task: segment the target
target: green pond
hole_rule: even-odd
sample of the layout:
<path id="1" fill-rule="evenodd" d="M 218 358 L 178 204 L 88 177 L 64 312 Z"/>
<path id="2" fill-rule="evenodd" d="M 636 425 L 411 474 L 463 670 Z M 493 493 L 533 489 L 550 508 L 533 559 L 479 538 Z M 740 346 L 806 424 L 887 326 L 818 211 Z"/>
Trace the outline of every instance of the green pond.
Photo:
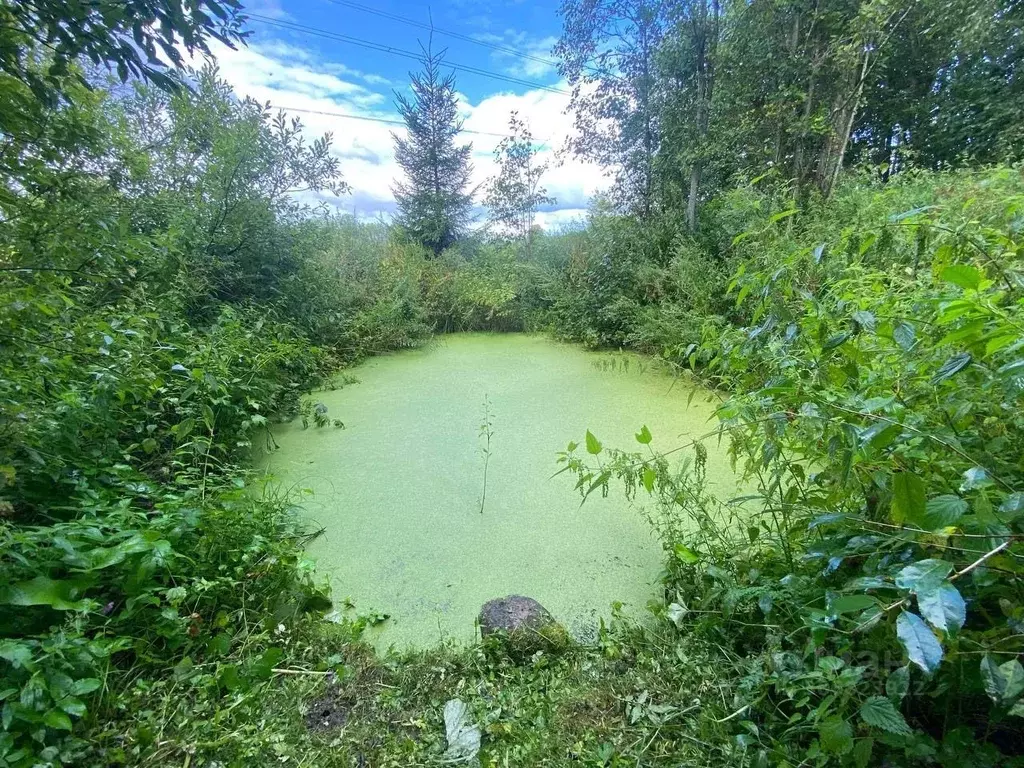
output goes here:
<path id="1" fill-rule="evenodd" d="M 581 443 L 588 428 L 608 447 L 638 448 L 634 435 L 645 423 L 654 435 L 653 448 L 667 451 L 714 428 L 712 393 L 702 391 L 688 403 L 693 385 L 674 379 L 649 360 L 621 353 L 595 353 L 535 335 L 460 334 L 443 336 L 425 348 L 372 358 L 351 371 L 359 382 L 314 396 L 347 426 L 303 429 L 299 420 L 274 428 L 279 449 L 263 459 L 266 468 L 285 488 L 309 490 L 302 503 L 310 521 L 326 530 L 309 547 L 320 573 L 330 577 L 337 606 L 349 598 L 356 614 L 383 613 L 391 617 L 371 632 L 377 646 L 423 647 L 444 639 L 472 641 L 479 608 L 487 599 L 521 593 L 539 600 L 574 633 L 586 637 L 616 601 L 636 616 L 655 595 L 664 554 L 650 526 L 616 488 L 606 499 L 595 494 L 583 506 L 569 474 L 556 477 L 556 455 L 571 439 Z M 708 481 L 726 495 L 736 487 L 723 446 L 709 440 Z M 485 505 L 481 513 L 485 401 L 489 404 L 492 432 Z"/>

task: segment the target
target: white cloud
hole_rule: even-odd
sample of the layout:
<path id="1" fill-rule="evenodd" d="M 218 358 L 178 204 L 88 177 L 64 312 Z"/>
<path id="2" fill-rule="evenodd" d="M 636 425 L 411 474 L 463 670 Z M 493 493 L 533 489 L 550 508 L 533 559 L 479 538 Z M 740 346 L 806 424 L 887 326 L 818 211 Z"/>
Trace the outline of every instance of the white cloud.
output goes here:
<path id="1" fill-rule="evenodd" d="M 529 127 L 539 147 L 537 162 L 548 162 L 548 170 L 541 182 L 550 195 L 555 197 L 559 208 L 586 208 L 590 198 L 608 185 L 601 167 L 571 159 L 559 162 L 557 154 L 574 130 L 572 115 L 566 113 L 569 97 L 563 94 L 534 90 L 521 95 L 508 93 L 492 95 L 474 106 L 464 101 L 465 129 L 491 133 L 507 133 L 509 116 L 514 110 Z M 482 184 L 497 171 L 492 152 L 501 139 L 482 136 L 471 136 L 473 141 L 474 181 Z"/>
<path id="2" fill-rule="evenodd" d="M 280 0 L 247 0 L 243 13 L 257 13 L 264 16 L 276 19 L 292 19 L 291 15 L 286 12 L 281 4 Z"/>
<path id="3" fill-rule="evenodd" d="M 392 131 L 401 135 L 403 127 L 362 119 L 351 119 L 323 113 L 338 113 L 364 118 L 400 120 L 389 96 L 376 88 L 385 79 L 350 68 L 340 62 L 324 61 L 310 51 L 274 40 L 260 40 L 236 51 L 220 45 L 210 45 L 222 75 L 237 93 L 280 108 L 304 111 L 290 113 L 300 118 L 310 140 L 329 132 L 333 139 L 332 152 L 338 157 L 343 176 L 351 188 L 351 195 L 340 198 L 317 196 L 342 210 L 368 218 L 391 215 L 396 209 L 391 187 L 403 175 L 394 158 Z M 537 217 L 543 225 L 558 225 L 584 213 L 591 196 L 607 187 L 607 180 L 600 168 L 571 159 L 559 164 L 555 155 L 573 131 L 573 117 L 565 113 L 569 96 L 537 89 L 522 94 L 494 93 L 475 104 L 461 96 L 466 130 L 505 135 L 512 110 L 528 123 L 540 147 L 538 160 L 550 164 L 542 183 L 559 203 Z M 495 171 L 493 151 L 500 137 L 466 134 L 466 140 L 473 142 L 474 184 L 481 188 Z"/>
<path id="4" fill-rule="evenodd" d="M 551 55 L 551 51 L 557 41 L 556 37 L 535 38 L 524 32 L 513 29 L 506 29 L 500 34 L 489 32 L 476 34 L 475 39 L 509 50 L 493 50 L 491 54 L 492 61 L 507 73 L 520 77 L 546 78 L 556 73 L 557 67 Z M 516 51 L 526 56 L 517 55 L 509 51 Z"/>

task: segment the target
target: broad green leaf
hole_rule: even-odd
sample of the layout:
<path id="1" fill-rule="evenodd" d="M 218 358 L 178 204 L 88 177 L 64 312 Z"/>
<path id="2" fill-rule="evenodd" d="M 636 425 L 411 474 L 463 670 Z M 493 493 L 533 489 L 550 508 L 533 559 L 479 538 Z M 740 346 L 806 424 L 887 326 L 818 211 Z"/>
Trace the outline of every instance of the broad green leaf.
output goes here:
<path id="1" fill-rule="evenodd" d="M 751 290 L 751 286 L 749 283 L 742 286 L 737 295 L 736 302 L 736 306 L 737 308 L 741 306 L 744 300 L 749 294 Z"/>
<path id="2" fill-rule="evenodd" d="M 894 223 L 908 219 L 935 208 L 935 205 L 925 205 L 897 214 L 893 214 L 889 216 L 889 221 Z"/>
<path id="3" fill-rule="evenodd" d="M 953 525 L 968 511 L 969 507 L 968 503 L 957 495 L 947 494 L 928 500 L 924 517 L 921 522 L 924 530 L 933 531 Z"/>
<path id="4" fill-rule="evenodd" d="M 639 433 L 635 435 L 636 441 L 644 446 L 652 442 L 652 434 L 646 425 L 643 425 Z"/>
<path id="5" fill-rule="evenodd" d="M 1011 518 L 1015 518 L 1024 512 L 1024 493 L 1016 492 L 1008 495 L 1003 501 L 999 508 L 1000 512 L 1010 516 Z"/>
<path id="6" fill-rule="evenodd" d="M 925 672 L 930 675 L 937 669 L 943 658 L 943 650 L 932 631 L 922 619 L 912 612 L 904 610 L 897 619 L 897 636 L 904 647 L 910 660 Z"/>
<path id="7" fill-rule="evenodd" d="M 236 665 L 231 664 L 223 666 L 218 673 L 218 681 L 221 686 L 229 691 L 235 691 L 243 688 L 245 684 L 240 674 Z"/>
<path id="8" fill-rule="evenodd" d="M 844 584 L 843 589 L 848 592 L 855 591 L 860 591 L 872 589 L 894 589 L 895 585 L 891 582 L 879 577 L 873 576 L 859 577 L 852 579 Z"/>
<path id="9" fill-rule="evenodd" d="M 850 339 L 852 335 L 849 331 L 843 331 L 845 332 L 838 333 L 828 338 L 822 345 L 822 351 L 828 351 L 840 346 Z"/>
<path id="10" fill-rule="evenodd" d="M 83 717 L 86 712 L 86 706 L 82 701 L 72 696 L 67 696 L 58 702 L 60 709 L 67 713 L 76 717 Z"/>
<path id="11" fill-rule="evenodd" d="M 861 611 L 877 604 L 877 600 L 869 595 L 861 594 L 854 594 L 850 595 L 843 595 L 836 598 L 831 602 L 831 612 L 836 615 L 839 615 Z"/>
<path id="12" fill-rule="evenodd" d="M 188 680 L 195 672 L 194 663 L 189 656 L 185 656 L 171 669 L 175 680 Z"/>
<path id="13" fill-rule="evenodd" d="M 998 704 L 1002 702 L 1007 685 L 1007 680 L 1000 667 L 993 657 L 987 654 L 982 659 L 980 665 L 980 671 L 985 690 L 994 703 Z"/>
<path id="14" fill-rule="evenodd" d="M 986 342 L 985 352 L 985 356 L 989 357 L 998 351 L 1016 342 L 1020 339 L 1019 333 L 1015 331 L 1010 331 L 988 338 Z"/>
<path id="15" fill-rule="evenodd" d="M 882 696 L 871 696 L 863 703 L 860 709 L 860 714 L 863 721 L 869 725 L 891 733 L 902 735 L 909 735 L 911 731 L 903 716 L 895 707 L 890 699 Z"/>
<path id="16" fill-rule="evenodd" d="M 932 377 L 932 382 L 937 384 L 950 378 L 964 369 L 972 362 L 972 356 L 968 353 L 960 353 L 948 359 Z"/>
<path id="17" fill-rule="evenodd" d="M 656 478 L 656 473 L 651 467 L 645 467 L 641 477 L 642 484 L 646 491 L 651 492 L 653 491 Z"/>
<path id="18" fill-rule="evenodd" d="M 897 345 L 901 347 L 904 351 L 908 351 L 915 345 L 915 332 L 912 326 L 904 321 L 898 321 L 893 328 L 893 338 Z"/>
<path id="19" fill-rule="evenodd" d="M 443 714 L 447 746 L 443 758 L 447 763 L 475 761 L 481 746 L 481 732 L 479 727 L 472 722 L 468 705 L 459 699 L 451 699 L 444 705 Z"/>
<path id="20" fill-rule="evenodd" d="M 903 427 L 899 425 L 891 424 L 882 421 L 878 421 L 861 434 L 862 447 L 865 445 L 874 450 L 883 450 L 892 444 L 903 432 Z"/>
<path id="21" fill-rule="evenodd" d="M 769 221 L 773 223 L 792 216 L 798 213 L 798 209 L 794 208 L 783 211 L 775 213 L 769 217 Z"/>
<path id="22" fill-rule="evenodd" d="M 19 642 L 15 640 L 6 639 L 0 641 L 0 658 L 1 658 L 11 663 L 15 669 L 25 669 L 30 670 L 35 666 L 32 660 L 33 654 L 32 647 L 24 643 Z"/>
<path id="23" fill-rule="evenodd" d="M 918 605 L 921 615 L 934 627 L 948 633 L 954 633 L 962 627 L 966 620 L 966 605 L 960 593 L 952 583 L 947 582 L 934 589 L 926 589 L 917 593 Z"/>
<path id="24" fill-rule="evenodd" d="M 44 715 L 43 720 L 44 724 L 49 727 L 54 729 L 72 731 L 72 722 L 67 714 L 59 710 L 54 709 L 49 711 Z"/>
<path id="25" fill-rule="evenodd" d="M 682 628 L 683 623 L 688 611 L 685 604 L 674 602 L 667 607 L 666 614 L 667 618 L 678 628 Z"/>
<path id="26" fill-rule="evenodd" d="M 88 563 L 84 570 L 91 571 L 100 570 L 111 566 L 123 562 L 127 554 L 122 547 L 116 547 L 102 548 L 97 548 L 85 553 Z"/>
<path id="27" fill-rule="evenodd" d="M 849 722 L 839 717 L 833 717 L 821 722 L 818 727 L 820 744 L 824 751 L 834 754 L 845 754 L 853 748 L 853 730 Z"/>
<path id="28" fill-rule="evenodd" d="M 995 703 L 1002 704 L 1014 701 L 1024 690 L 1024 668 L 1018 660 L 1013 659 L 1000 665 L 987 653 L 981 661 L 980 670 L 986 692 Z"/>
<path id="29" fill-rule="evenodd" d="M 866 768 L 870 764 L 874 741 L 872 738 L 861 738 L 856 740 L 852 755 L 853 763 L 856 768 Z"/>
<path id="30" fill-rule="evenodd" d="M 258 679 L 266 680 L 272 676 L 274 666 L 275 668 L 284 656 L 282 649 L 275 647 L 270 647 L 265 650 L 260 659 L 255 662 L 251 669 L 252 674 Z"/>
<path id="31" fill-rule="evenodd" d="M 1004 692 L 1004 700 L 1008 702 L 1017 698 L 1024 690 L 1024 666 L 1016 659 L 1012 659 L 1002 664 L 998 667 L 1003 674 L 1006 681 L 1006 686 Z"/>
<path id="32" fill-rule="evenodd" d="M 960 487 L 960 491 L 963 492 L 991 485 L 991 481 L 986 470 L 981 467 L 974 467 L 964 472 L 963 477 L 963 481 Z"/>
<path id="33" fill-rule="evenodd" d="M 94 678 L 82 678 L 84 679 L 75 680 L 72 687 L 72 692 L 76 695 L 84 695 L 92 692 L 98 689 L 101 685 L 101 680 Z"/>
<path id="34" fill-rule="evenodd" d="M 897 586 L 918 594 L 922 592 L 937 589 L 945 580 L 952 570 L 952 564 L 946 561 L 935 559 L 925 559 L 904 567 L 897 575 L 895 581 Z"/>
<path id="35" fill-rule="evenodd" d="M 922 519 L 926 510 L 926 492 L 924 484 L 919 476 L 910 472 L 901 472 L 894 475 L 892 481 L 893 487 L 892 516 L 893 522 L 898 524 Z"/>
<path id="36" fill-rule="evenodd" d="M 903 666 L 891 673 L 886 680 L 886 693 L 889 698 L 897 702 L 902 701 L 909 691 L 910 679 L 910 670 L 909 666 Z"/>
<path id="37" fill-rule="evenodd" d="M 587 452 L 592 455 L 597 455 L 601 453 L 602 449 L 602 445 L 598 439 L 587 429 L 585 443 Z"/>
<path id="38" fill-rule="evenodd" d="M 986 322 L 983 318 L 968 323 L 955 330 L 948 333 L 938 342 L 937 346 L 966 343 L 969 346 L 980 341 L 986 327 Z"/>
<path id="39" fill-rule="evenodd" d="M 997 373 L 1004 378 L 1014 380 L 1024 377 L 1024 360 L 1019 359 L 1004 365 L 997 369 Z"/>
<path id="40" fill-rule="evenodd" d="M 874 332 L 876 328 L 877 323 L 875 315 L 871 312 L 866 310 L 859 310 L 853 313 L 852 318 L 860 327 L 869 332 Z"/>
<path id="41" fill-rule="evenodd" d="M 976 268 L 970 265 L 960 264 L 956 264 L 948 267 L 943 270 L 940 276 L 943 281 L 952 283 L 962 288 L 972 290 L 977 289 L 980 284 L 983 277 L 982 273 Z"/>
<path id="42" fill-rule="evenodd" d="M 831 674 L 837 674 L 845 667 L 845 662 L 837 656 L 825 656 L 818 659 L 817 665 L 819 669 Z"/>
<path id="43" fill-rule="evenodd" d="M 700 554 L 680 543 L 676 543 L 673 549 L 675 555 L 681 562 L 692 565 L 700 562 Z"/>
<path id="44" fill-rule="evenodd" d="M 77 611 L 86 610 L 92 605 L 91 601 L 80 599 L 81 588 L 78 582 L 63 580 L 55 580 L 42 576 L 38 576 L 33 579 L 12 584 L 0 590 L 0 604 L 23 606 L 48 606 L 57 610 Z"/>

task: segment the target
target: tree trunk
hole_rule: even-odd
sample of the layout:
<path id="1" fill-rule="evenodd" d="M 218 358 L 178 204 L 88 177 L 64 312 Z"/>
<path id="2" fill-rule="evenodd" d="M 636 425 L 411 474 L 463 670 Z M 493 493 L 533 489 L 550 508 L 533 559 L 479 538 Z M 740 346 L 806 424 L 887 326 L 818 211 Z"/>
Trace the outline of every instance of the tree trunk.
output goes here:
<path id="1" fill-rule="evenodd" d="M 839 102 L 833 110 L 832 121 L 832 130 L 825 144 L 824 151 L 819 168 L 818 179 L 820 192 L 827 199 L 833 191 L 841 172 L 846 149 L 848 145 L 863 92 L 864 83 L 867 75 L 870 61 L 870 52 L 866 48 L 859 66 L 854 72 L 853 82 L 847 96 Z"/>
<path id="2" fill-rule="evenodd" d="M 688 228 L 690 232 L 696 232 L 697 226 L 697 203 L 701 173 L 700 161 L 694 161 L 691 169 L 689 187 L 689 194 L 686 213 L 686 219 Z"/>
<path id="3" fill-rule="evenodd" d="M 802 199 L 802 191 L 805 185 L 805 174 L 804 161 L 810 126 L 810 121 L 813 109 L 818 70 L 818 64 L 817 51 L 815 51 L 815 57 L 811 67 L 799 138 L 795 150 L 794 165 L 795 197 L 798 201 Z"/>
<path id="4" fill-rule="evenodd" d="M 702 173 L 703 157 L 710 123 L 711 103 L 714 81 L 714 58 L 717 48 L 720 9 L 717 0 L 711 0 L 710 7 L 707 2 L 701 2 L 699 18 L 694 17 L 692 37 L 695 50 L 695 73 L 697 104 L 696 122 L 697 132 L 697 154 L 692 162 L 690 174 L 686 218 L 688 228 L 691 233 L 697 231 L 697 209 Z"/>

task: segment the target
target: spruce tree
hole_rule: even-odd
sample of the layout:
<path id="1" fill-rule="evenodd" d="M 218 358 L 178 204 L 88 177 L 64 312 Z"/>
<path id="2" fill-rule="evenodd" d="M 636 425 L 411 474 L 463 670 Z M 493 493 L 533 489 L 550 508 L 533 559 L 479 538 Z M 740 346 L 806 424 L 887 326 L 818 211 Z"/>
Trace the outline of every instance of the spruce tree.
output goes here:
<path id="1" fill-rule="evenodd" d="M 394 136 L 397 161 L 405 172 L 406 180 L 395 185 L 393 189 L 399 208 L 398 222 L 409 234 L 438 255 L 457 240 L 471 220 L 472 195 L 468 190 L 472 168 L 470 157 L 472 145 L 455 145 L 464 122 L 459 118 L 454 73 L 442 73 L 444 51 L 434 54 L 429 47 L 424 50 L 421 73 L 411 73 L 412 98 L 396 93 L 396 104 L 407 126 L 407 137 Z"/>

